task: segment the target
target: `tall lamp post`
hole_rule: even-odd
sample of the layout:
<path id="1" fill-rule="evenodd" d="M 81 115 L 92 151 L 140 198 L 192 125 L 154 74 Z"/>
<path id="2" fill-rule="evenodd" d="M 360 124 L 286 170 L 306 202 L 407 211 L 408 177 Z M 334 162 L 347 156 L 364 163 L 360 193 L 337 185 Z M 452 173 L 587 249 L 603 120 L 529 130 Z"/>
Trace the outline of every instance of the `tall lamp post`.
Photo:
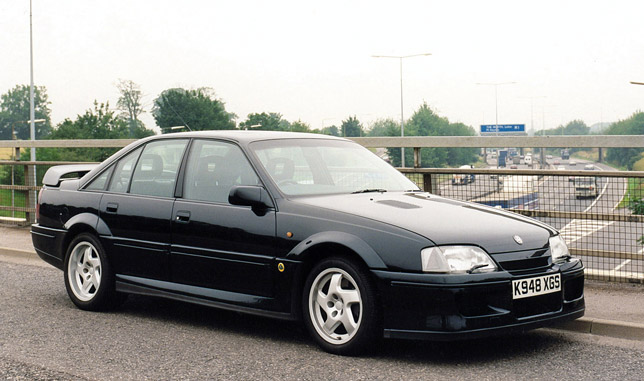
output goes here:
<path id="1" fill-rule="evenodd" d="M 475 83 L 478 85 L 490 86 L 494 86 L 495 92 L 495 129 L 498 135 L 498 86 L 503 85 L 507 85 L 516 84 L 516 82 L 496 82 L 494 83 Z"/>
<path id="2" fill-rule="evenodd" d="M 401 137 L 404 137 L 404 127 L 403 104 L 403 69 L 402 62 L 403 64 L 403 59 L 408 58 L 423 56 L 428 56 L 433 54 L 430 53 L 421 53 L 423 54 L 418 54 L 402 56 L 375 55 L 371 56 L 374 58 L 394 58 L 399 59 L 400 69 L 400 93 L 401 115 Z M 405 167 L 405 157 L 404 153 L 405 153 L 404 147 L 401 147 L 401 167 Z"/>

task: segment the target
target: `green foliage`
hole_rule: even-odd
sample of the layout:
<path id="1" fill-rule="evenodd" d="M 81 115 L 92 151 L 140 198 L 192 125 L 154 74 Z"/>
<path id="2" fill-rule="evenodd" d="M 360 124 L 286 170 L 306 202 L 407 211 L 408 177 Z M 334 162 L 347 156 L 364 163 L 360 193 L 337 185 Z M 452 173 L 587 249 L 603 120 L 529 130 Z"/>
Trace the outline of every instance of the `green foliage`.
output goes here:
<path id="1" fill-rule="evenodd" d="M 337 126 L 333 125 L 331 126 L 322 128 L 319 132 L 319 133 L 327 135 L 336 136 L 340 136 L 340 130 Z"/>
<path id="2" fill-rule="evenodd" d="M 282 115 L 278 113 L 269 113 L 264 112 L 260 113 L 254 113 L 248 114 L 246 121 L 240 123 L 240 129 L 276 131 L 284 131 L 288 130 L 290 123 L 282 119 Z"/>
<path id="3" fill-rule="evenodd" d="M 310 126 L 306 123 L 300 120 L 297 120 L 297 121 L 290 123 L 290 131 L 295 132 L 311 132 Z"/>
<path id="4" fill-rule="evenodd" d="M 12 140 L 11 132 L 13 127 L 17 139 L 21 139 L 26 140 L 30 139 L 30 87 L 27 85 L 17 85 L 6 93 L 0 96 L 0 140 Z M 37 139 L 41 139 L 48 135 L 51 130 L 51 112 L 49 108 L 50 104 L 45 86 L 36 86 L 34 89 L 34 105 L 35 119 L 45 119 L 45 122 L 35 123 L 35 134 Z"/>
<path id="5" fill-rule="evenodd" d="M 448 119 L 438 115 L 424 102 L 405 125 L 405 136 L 472 136 L 476 134 L 474 129 L 461 123 L 450 123 Z M 422 148 L 421 153 L 421 167 L 443 167 L 448 166 L 453 167 L 465 164 L 470 164 L 477 161 L 477 148 Z M 389 136 L 400 136 L 399 125 L 389 119 L 371 128 L 373 133 L 385 133 Z M 388 149 L 388 154 L 394 166 L 401 166 L 400 148 Z M 408 167 L 413 161 L 413 149 L 405 149 L 405 163 Z"/>
<path id="6" fill-rule="evenodd" d="M 342 136 L 347 137 L 358 137 L 363 135 L 363 127 L 355 115 L 343 121 L 341 127 L 341 132 Z"/>
<path id="7" fill-rule="evenodd" d="M 606 129 L 604 133 L 607 135 L 644 135 L 644 112 L 637 112 L 627 119 L 616 122 Z M 625 167 L 630 170 L 632 170 L 634 164 L 641 159 L 644 149 L 640 148 L 612 148 L 607 149 L 606 158 L 609 161 L 615 163 L 619 166 Z"/>
<path id="8" fill-rule="evenodd" d="M 235 129 L 234 114 L 226 112 L 223 101 L 216 98 L 212 89 L 203 87 L 193 90 L 188 90 L 180 88 L 176 88 L 164 90 L 154 101 L 152 113 L 158 126 L 161 127 L 163 133 L 171 132 L 166 128 L 176 126 L 183 126 L 187 125 L 191 131 L 206 130 L 222 130 Z"/>
<path id="9" fill-rule="evenodd" d="M 561 125 L 556 128 L 552 129 L 544 130 L 535 132 L 535 135 L 541 136 L 552 135 L 590 135 L 590 128 L 583 121 L 579 120 L 574 120 L 564 125 L 566 126 Z"/>
<path id="10" fill-rule="evenodd" d="M 126 121 L 116 115 L 114 111 L 110 110 L 108 103 L 102 104 L 98 104 L 95 100 L 93 109 L 89 109 L 82 115 L 78 115 L 76 120 L 66 119 L 53 130 L 49 137 L 51 139 L 121 139 L 130 137 L 130 131 Z M 118 150 L 113 148 L 51 148 L 37 150 L 38 160 L 45 161 L 102 161 Z"/>

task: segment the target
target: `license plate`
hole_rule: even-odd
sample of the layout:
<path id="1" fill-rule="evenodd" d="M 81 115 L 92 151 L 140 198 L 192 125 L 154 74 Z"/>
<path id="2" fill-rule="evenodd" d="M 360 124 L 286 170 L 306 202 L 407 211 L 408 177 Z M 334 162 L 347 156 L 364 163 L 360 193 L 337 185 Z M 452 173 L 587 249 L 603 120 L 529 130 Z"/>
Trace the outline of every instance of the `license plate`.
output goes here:
<path id="1" fill-rule="evenodd" d="M 513 299 L 517 299 L 541 295 L 561 291 L 561 281 L 560 274 L 556 274 L 550 275 L 512 281 Z"/>

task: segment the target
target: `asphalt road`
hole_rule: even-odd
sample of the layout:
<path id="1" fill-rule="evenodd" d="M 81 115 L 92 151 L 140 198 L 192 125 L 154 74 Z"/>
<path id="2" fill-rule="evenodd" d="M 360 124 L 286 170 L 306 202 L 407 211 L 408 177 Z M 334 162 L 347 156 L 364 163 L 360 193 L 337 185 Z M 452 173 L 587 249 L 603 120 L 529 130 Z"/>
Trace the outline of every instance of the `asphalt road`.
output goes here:
<path id="1" fill-rule="evenodd" d="M 543 329 L 520 335 L 483 340 L 448 343 L 385 341 L 366 356 L 355 358 L 334 356 L 323 352 L 310 340 L 297 323 L 289 323 L 141 296 L 133 296 L 117 311 L 106 313 L 85 312 L 75 308 L 66 295 L 61 271 L 48 267 L 0 262 L 0 379 L 58 380 L 147 379 L 313 380 L 470 379 L 485 380 L 560 379 L 641 380 L 644 369 L 644 342 L 623 340 Z"/>

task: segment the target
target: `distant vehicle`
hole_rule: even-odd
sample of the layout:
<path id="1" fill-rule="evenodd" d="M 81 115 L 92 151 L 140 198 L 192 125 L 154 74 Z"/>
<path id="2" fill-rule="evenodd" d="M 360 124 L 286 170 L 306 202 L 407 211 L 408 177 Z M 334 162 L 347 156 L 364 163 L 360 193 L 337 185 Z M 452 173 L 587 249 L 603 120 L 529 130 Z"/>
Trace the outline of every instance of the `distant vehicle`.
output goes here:
<path id="1" fill-rule="evenodd" d="M 554 160 L 553 165 L 559 165 L 560 163 L 560 161 L 558 160 Z"/>
<path id="2" fill-rule="evenodd" d="M 526 155 L 524 159 L 524 163 L 527 165 L 532 165 L 533 163 L 533 159 L 531 155 Z"/>
<path id="3" fill-rule="evenodd" d="M 473 199 L 470 201 L 490 206 L 506 209 L 537 209 L 539 204 L 539 198 L 534 176 L 506 176 L 502 183 L 503 185 L 501 190 L 493 192 L 487 195 Z"/>
<path id="4" fill-rule="evenodd" d="M 577 199 L 588 197 L 598 197 L 598 189 L 596 177 L 580 176 L 574 178 L 575 195 Z"/>
<path id="5" fill-rule="evenodd" d="M 497 167 L 506 167 L 507 153 L 509 153 L 505 150 L 499 150 L 498 155 L 498 162 Z"/>
<path id="6" fill-rule="evenodd" d="M 559 171 L 564 170 L 565 170 L 567 169 L 563 166 L 559 166 L 558 165 L 557 170 L 561 170 Z"/>
<path id="7" fill-rule="evenodd" d="M 588 164 L 584 166 L 584 170 L 595 170 L 595 166 L 592 164 Z"/>
<path id="8" fill-rule="evenodd" d="M 512 159 L 512 163 L 515 164 L 520 164 L 521 160 L 522 159 L 518 156 L 514 156 Z"/>
<path id="9" fill-rule="evenodd" d="M 564 148 L 561 152 L 561 159 L 564 160 L 568 160 L 570 156 L 569 155 L 569 150 L 565 149 Z"/>
<path id="10" fill-rule="evenodd" d="M 510 169 L 516 169 L 519 167 L 515 164 L 512 164 L 510 167 Z"/>
<path id="11" fill-rule="evenodd" d="M 569 164 L 571 166 L 575 166 L 578 164 L 574 161 L 570 161 Z"/>
<path id="12" fill-rule="evenodd" d="M 553 156 L 552 155 L 548 155 L 547 154 L 546 159 L 551 160 L 549 159 L 553 159 Z"/>
<path id="13" fill-rule="evenodd" d="M 475 175 L 473 174 L 453 174 L 452 183 L 452 185 L 465 185 L 469 183 L 471 183 L 475 181 Z M 463 165 L 458 168 L 461 169 L 473 169 L 473 165 Z"/>

